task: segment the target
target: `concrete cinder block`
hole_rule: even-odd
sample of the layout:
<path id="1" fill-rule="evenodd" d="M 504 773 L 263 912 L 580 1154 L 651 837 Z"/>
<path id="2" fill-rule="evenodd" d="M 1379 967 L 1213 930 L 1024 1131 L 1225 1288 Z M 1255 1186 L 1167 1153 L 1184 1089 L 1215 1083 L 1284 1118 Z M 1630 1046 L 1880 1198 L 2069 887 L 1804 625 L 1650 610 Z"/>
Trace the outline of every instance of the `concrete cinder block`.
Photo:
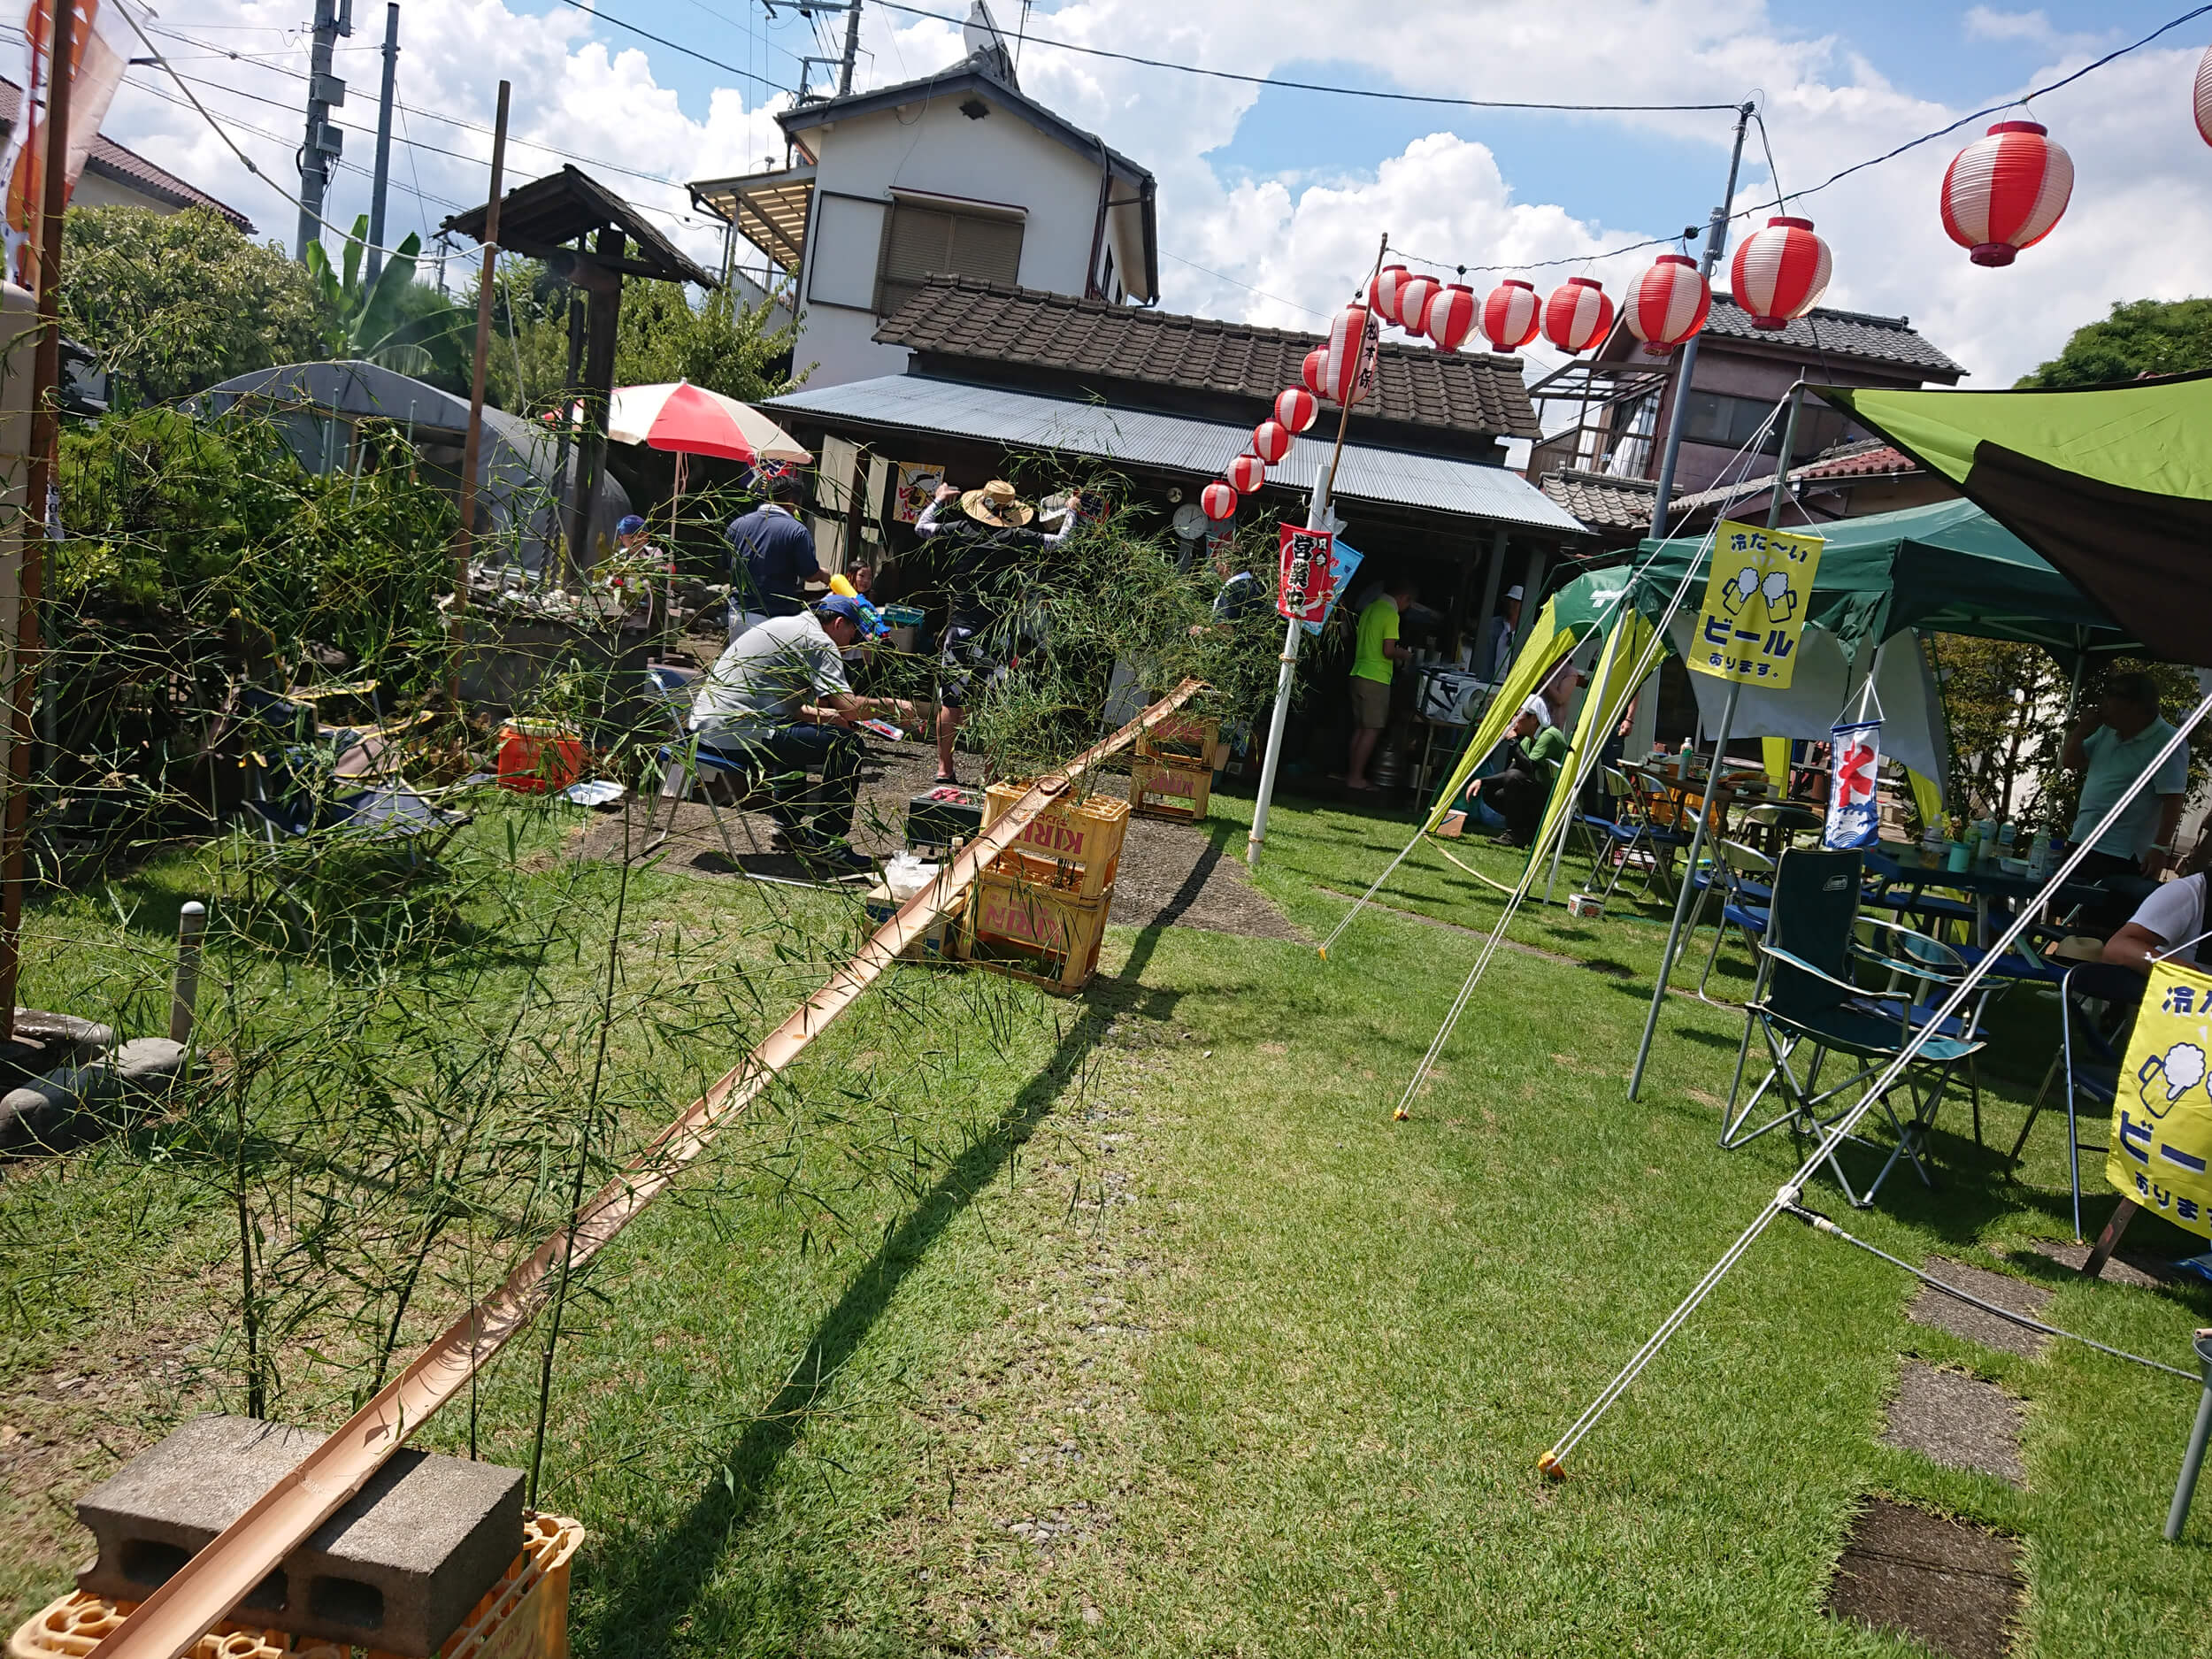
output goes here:
<path id="1" fill-rule="evenodd" d="M 239 1616 L 257 1624 L 421 1659 L 434 1654 L 523 1548 L 522 1472 L 502 1467 L 403 1448 L 242 1602 Z M 98 1559 L 78 1575 L 79 1588 L 118 1600 L 142 1600 L 326 1438 L 321 1432 L 246 1418 L 210 1416 L 186 1424 L 80 1500 L 77 1516 L 98 1540 Z"/>

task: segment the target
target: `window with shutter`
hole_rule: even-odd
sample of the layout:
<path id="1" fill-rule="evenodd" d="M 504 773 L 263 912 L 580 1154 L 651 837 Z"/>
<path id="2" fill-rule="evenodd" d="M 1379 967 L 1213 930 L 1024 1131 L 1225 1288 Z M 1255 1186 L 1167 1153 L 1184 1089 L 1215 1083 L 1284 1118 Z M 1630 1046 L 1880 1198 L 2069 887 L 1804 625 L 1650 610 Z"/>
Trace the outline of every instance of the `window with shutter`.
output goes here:
<path id="1" fill-rule="evenodd" d="M 1018 281 L 1023 230 L 1021 222 L 926 208 L 902 201 L 894 204 L 885 228 L 877 291 L 877 313 L 887 317 L 898 310 L 933 274 L 954 274 L 1006 283 Z"/>

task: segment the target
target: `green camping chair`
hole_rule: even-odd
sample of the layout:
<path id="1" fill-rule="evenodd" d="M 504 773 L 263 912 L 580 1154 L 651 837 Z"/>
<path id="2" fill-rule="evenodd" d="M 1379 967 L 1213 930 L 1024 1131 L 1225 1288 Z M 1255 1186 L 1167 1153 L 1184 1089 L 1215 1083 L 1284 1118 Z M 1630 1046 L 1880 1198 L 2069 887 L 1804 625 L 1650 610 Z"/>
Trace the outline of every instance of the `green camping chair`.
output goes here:
<path id="1" fill-rule="evenodd" d="M 1863 863 L 1857 852 L 1790 850 L 1777 863 L 1767 933 L 1757 944 L 1760 964 L 1719 1143 L 1732 1149 L 1786 1125 L 1796 1140 L 1823 1141 L 1933 1014 L 1936 1002 L 1965 977 L 1966 964 L 1950 948 L 1907 928 L 1857 915 Z M 1980 1049 L 1978 1005 L 1969 1017 L 1947 1018 L 1877 1105 L 1894 1136 L 1886 1156 L 1863 1192 L 1855 1189 L 1832 1144 L 1824 1161 L 1855 1208 L 1868 1206 L 1900 1159 L 1909 1160 L 1925 1185 L 1933 1185 L 1922 1154 L 1952 1071 Z M 1770 1070 L 1740 1108 L 1737 1104 L 1755 1030 L 1763 1038 L 1771 1061 Z M 1755 1129 L 1746 1127 L 1770 1089 L 1786 1098 L 1787 1108 Z M 1822 1087 L 1820 1074 L 1831 1054 L 1858 1064 L 1842 1081 Z M 1910 1110 L 1901 1118 L 1892 1102 L 1901 1090 L 1910 1097 Z M 1842 1138 L 1879 1153 L 1881 1144 L 1854 1134 Z"/>

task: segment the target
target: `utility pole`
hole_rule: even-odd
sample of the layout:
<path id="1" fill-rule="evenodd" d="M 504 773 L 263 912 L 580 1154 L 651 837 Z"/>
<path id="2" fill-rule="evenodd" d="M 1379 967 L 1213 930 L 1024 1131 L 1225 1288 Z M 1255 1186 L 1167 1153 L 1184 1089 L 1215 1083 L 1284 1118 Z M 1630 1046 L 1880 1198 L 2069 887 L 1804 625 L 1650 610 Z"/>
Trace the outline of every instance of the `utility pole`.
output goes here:
<path id="1" fill-rule="evenodd" d="M 391 140 L 394 112 L 400 8 L 396 0 L 390 0 L 387 8 L 387 29 L 382 51 L 382 76 L 370 216 L 365 284 L 373 285 L 382 267 Z"/>
<path id="2" fill-rule="evenodd" d="M 346 83 L 334 73 L 334 51 L 338 37 L 351 35 L 351 0 L 316 0 L 304 138 L 297 162 L 302 181 L 300 214 L 296 242 L 296 257 L 303 260 L 307 243 L 319 237 L 328 184 L 342 150 L 342 134 L 329 118 L 344 104 Z"/>
<path id="3" fill-rule="evenodd" d="M 851 93 L 859 45 L 862 0 L 849 0 L 845 45 L 841 61 L 839 85 L 839 95 L 841 98 Z"/>

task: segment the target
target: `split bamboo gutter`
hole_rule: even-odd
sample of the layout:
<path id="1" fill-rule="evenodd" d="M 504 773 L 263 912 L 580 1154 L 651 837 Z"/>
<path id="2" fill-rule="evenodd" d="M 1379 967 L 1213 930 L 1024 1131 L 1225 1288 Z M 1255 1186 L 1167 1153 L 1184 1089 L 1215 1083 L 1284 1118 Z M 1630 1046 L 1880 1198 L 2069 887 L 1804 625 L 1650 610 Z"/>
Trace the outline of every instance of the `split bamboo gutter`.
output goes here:
<path id="1" fill-rule="evenodd" d="M 461 1317 L 396 1379 L 157 1589 L 92 1651 L 91 1659 L 179 1659 L 355 1493 L 421 1425 L 465 1390 L 472 1378 L 529 1324 L 549 1298 L 566 1261 L 571 1271 L 590 1261 L 704 1151 L 731 1117 L 750 1102 L 943 915 L 951 903 L 1074 781 L 1180 707 L 1202 687 L 1200 680 L 1187 680 L 1132 721 L 1035 785 L 965 848 L 762 1042 L 664 1130 L 582 1207 L 570 1225 L 544 1240 L 496 1291 Z"/>

